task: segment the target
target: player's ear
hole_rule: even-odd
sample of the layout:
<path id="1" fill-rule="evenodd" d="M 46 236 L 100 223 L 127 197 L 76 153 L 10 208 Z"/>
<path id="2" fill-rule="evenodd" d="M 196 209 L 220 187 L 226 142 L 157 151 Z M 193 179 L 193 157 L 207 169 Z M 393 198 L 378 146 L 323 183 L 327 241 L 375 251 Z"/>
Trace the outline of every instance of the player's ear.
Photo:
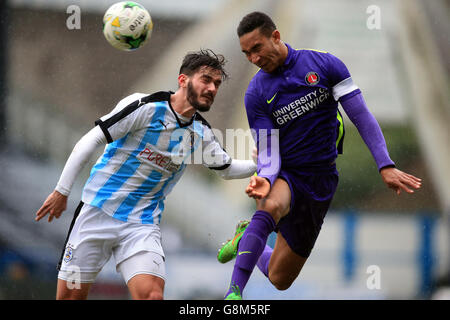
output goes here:
<path id="1" fill-rule="evenodd" d="M 271 38 L 272 36 L 272 38 L 275 43 L 279 43 L 281 39 L 281 35 L 279 31 L 278 30 L 274 30 L 272 33 Z"/>
<path id="2" fill-rule="evenodd" d="M 187 86 L 188 75 L 187 77 L 187 75 L 182 73 L 183 74 L 179 74 L 178 79 L 178 85 L 179 87 L 183 87 L 183 88 Z"/>

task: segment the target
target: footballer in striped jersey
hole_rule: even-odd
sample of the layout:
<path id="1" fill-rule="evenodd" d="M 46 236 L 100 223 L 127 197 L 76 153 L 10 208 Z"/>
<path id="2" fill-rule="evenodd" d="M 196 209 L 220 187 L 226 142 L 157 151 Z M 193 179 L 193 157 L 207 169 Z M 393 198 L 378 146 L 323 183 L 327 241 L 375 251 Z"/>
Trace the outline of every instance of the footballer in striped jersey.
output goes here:
<path id="1" fill-rule="evenodd" d="M 133 94 L 120 101 L 112 111 L 95 122 L 96 126 L 77 143 L 68 159 L 55 189 L 36 213 L 37 222 L 48 214 L 48 222 L 60 216 L 65 209 L 68 197 L 76 177 L 97 148 L 106 144 L 105 150 L 93 167 L 82 193 L 82 200 L 75 213 L 58 267 L 57 299 L 86 299 L 90 288 L 98 273 L 109 259 L 114 256 L 117 269 L 122 275 L 127 284 L 133 299 L 162 299 L 165 281 L 165 266 L 159 226 L 164 208 L 164 200 L 181 177 L 194 150 L 202 149 L 202 163 L 226 179 L 250 177 L 256 171 L 256 164 L 251 160 L 232 160 L 215 138 L 210 126 L 199 113 L 210 109 L 221 83 L 227 76 L 224 67 L 224 56 L 215 54 L 209 49 L 185 55 L 178 77 L 178 88 L 176 92 L 163 91 L 152 94 Z"/>

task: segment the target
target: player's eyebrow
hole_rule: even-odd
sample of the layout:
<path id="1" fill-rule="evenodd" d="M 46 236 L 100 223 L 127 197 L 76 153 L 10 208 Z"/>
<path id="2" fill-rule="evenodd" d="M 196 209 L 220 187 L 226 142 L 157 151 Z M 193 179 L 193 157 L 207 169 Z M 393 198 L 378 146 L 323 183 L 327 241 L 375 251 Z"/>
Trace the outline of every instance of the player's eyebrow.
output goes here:
<path id="1" fill-rule="evenodd" d="M 212 76 L 206 73 L 204 73 L 201 75 L 201 79 L 202 78 L 206 80 L 209 81 L 216 83 L 214 84 L 218 86 L 222 83 L 222 80 L 220 79 L 216 79 Z"/>
<path id="2" fill-rule="evenodd" d="M 261 46 L 263 44 L 259 43 L 256 43 L 256 44 L 252 46 L 249 50 L 249 51 L 243 49 L 242 51 L 243 53 L 247 53 L 258 50 Z"/>
<path id="3" fill-rule="evenodd" d="M 206 73 L 202 73 L 201 76 L 201 77 L 209 79 L 212 79 L 212 76 Z"/>

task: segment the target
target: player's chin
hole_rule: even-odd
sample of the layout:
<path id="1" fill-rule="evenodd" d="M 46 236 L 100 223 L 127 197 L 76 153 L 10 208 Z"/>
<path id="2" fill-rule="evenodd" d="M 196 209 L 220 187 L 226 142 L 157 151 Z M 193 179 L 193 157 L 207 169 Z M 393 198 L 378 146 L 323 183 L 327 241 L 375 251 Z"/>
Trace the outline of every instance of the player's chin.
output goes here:
<path id="1" fill-rule="evenodd" d="M 197 110 L 201 112 L 206 112 L 210 110 L 211 105 L 201 105 L 199 106 L 198 106 Z"/>
<path id="2" fill-rule="evenodd" d="M 209 107 L 213 104 L 214 100 L 214 98 L 209 96 L 205 96 L 203 100 L 204 100 L 204 105 L 208 105 Z"/>
<path id="3" fill-rule="evenodd" d="M 260 67 L 264 72 L 269 73 L 273 73 L 271 72 L 275 71 L 276 68 L 277 67 L 272 64 L 268 62 L 268 63 L 265 64 Z"/>

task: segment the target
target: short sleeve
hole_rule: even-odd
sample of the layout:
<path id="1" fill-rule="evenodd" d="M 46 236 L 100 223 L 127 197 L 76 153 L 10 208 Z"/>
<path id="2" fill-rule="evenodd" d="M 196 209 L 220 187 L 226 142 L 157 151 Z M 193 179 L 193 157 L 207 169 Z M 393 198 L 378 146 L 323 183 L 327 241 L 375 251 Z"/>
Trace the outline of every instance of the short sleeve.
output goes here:
<path id="1" fill-rule="evenodd" d="M 110 143 L 123 137 L 128 133 L 141 127 L 149 121 L 154 112 L 153 104 L 148 104 L 141 102 L 141 98 L 145 97 L 145 94 L 133 94 L 121 100 L 112 111 L 108 114 L 95 121 L 95 124 L 100 126 L 106 138 L 108 143 Z"/>
<path id="2" fill-rule="evenodd" d="M 360 92 L 358 86 L 354 83 L 349 71 L 347 67 L 340 59 L 333 55 L 328 53 L 328 67 L 329 73 L 330 85 L 334 99 L 337 101 L 343 97 L 353 92 L 358 93 Z"/>

